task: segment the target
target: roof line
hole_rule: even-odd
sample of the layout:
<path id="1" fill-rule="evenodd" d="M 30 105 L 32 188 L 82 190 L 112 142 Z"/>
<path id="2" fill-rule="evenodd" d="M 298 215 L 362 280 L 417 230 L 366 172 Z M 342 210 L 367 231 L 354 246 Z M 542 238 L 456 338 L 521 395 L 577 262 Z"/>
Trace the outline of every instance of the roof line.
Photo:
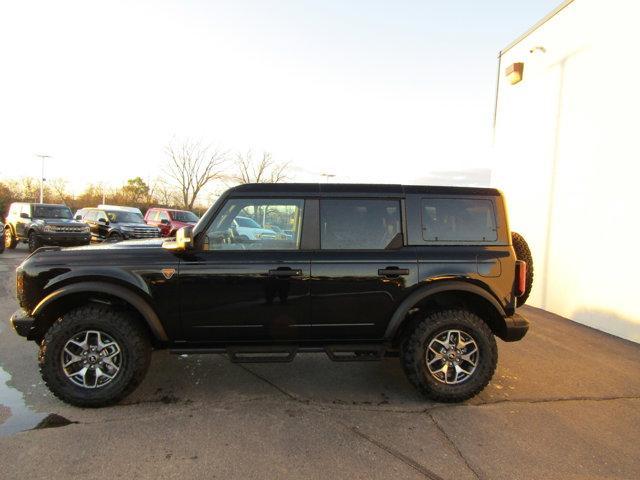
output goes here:
<path id="1" fill-rule="evenodd" d="M 516 45 L 526 38 L 532 33 L 556 15 L 566 7 L 576 0 L 564 0 L 561 4 L 544 17 L 525 32 L 509 44 L 499 52 L 499 57 L 501 56 Z"/>

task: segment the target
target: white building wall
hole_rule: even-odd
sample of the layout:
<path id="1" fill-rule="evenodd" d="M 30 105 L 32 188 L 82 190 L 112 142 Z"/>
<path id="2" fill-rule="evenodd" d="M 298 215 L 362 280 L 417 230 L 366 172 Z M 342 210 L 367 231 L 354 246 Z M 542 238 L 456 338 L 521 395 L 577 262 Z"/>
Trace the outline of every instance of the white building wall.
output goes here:
<path id="1" fill-rule="evenodd" d="M 529 303 L 574 320 L 640 343 L 640 27 L 640 2 L 631 0 L 574 0 L 515 44 L 501 53 L 495 128 L 495 163 L 492 183 L 507 194 L 512 229 L 524 235 L 533 250 L 536 276 Z M 522 82 L 511 85 L 503 72 L 513 62 L 525 62 Z"/>

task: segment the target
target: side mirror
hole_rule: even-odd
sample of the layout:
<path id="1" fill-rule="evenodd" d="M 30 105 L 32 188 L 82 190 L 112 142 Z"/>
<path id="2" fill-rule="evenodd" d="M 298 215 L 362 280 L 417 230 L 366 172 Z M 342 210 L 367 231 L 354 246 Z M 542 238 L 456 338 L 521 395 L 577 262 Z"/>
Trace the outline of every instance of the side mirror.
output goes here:
<path id="1" fill-rule="evenodd" d="M 27 219 L 29 219 L 30 218 L 28 214 L 23 212 L 20 213 L 20 218 Z"/>
<path id="2" fill-rule="evenodd" d="M 170 223 L 170 221 L 166 219 L 162 219 L 160 223 L 164 225 L 169 225 Z"/>
<path id="3" fill-rule="evenodd" d="M 73 218 L 76 220 L 82 220 L 82 216 L 81 215 L 77 215 Z"/>
<path id="4" fill-rule="evenodd" d="M 107 219 L 103 218 L 99 218 L 98 221 L 98 223 L 106 225 L 108 225 L 108 223 L 109 223 Z"/>
<path id="5" fill-rule="evenodd" d="M 165 241 L 162 245 L 165 249 L 176 251 L 185 251 L 193 248 L 193 227 L 189 226 L 185 226 L 177 230 L 176 235 L 176 239 L 174 240 Z"/>

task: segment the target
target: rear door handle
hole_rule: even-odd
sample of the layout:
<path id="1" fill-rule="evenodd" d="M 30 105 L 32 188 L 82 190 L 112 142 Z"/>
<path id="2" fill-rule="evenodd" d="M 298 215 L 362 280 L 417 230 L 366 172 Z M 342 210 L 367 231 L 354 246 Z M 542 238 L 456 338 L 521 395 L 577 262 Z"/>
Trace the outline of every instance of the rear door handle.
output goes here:
<path id="1" fill-rule="evenodd" d="M 302 269 L 292 269 L 288 267 L 281 267 L 277 269 L 271 269 L 267 272 L 269 276 L 282 277 L 287 277 L 302 276 Z"/>
<path id="2" fill-rule="evenodd" d="M 409 275 L 410 272 L 409 269 L 404 269 L 396 267 L 386 267 L 388 268 L 380 269 L 378 271 L 378 275 L 381 276 L 395 277 L 400 276 Z"/>

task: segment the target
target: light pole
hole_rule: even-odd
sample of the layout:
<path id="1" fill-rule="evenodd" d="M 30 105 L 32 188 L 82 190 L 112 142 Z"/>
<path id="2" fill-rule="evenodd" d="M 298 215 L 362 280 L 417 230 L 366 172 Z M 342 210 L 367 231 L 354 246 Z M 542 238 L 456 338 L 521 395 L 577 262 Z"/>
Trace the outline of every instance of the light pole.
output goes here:
<path id="1" fill-rule="evenodd" d="M 45 158 L 51 158 L 51 156 L 42 154 L 35 155 L 41 159 L 41 170 L 40 191 L 40 202 L 38 203 L 43 203 L 43 188 L 45 179 L 44 174 L 44 162 Z"/>

